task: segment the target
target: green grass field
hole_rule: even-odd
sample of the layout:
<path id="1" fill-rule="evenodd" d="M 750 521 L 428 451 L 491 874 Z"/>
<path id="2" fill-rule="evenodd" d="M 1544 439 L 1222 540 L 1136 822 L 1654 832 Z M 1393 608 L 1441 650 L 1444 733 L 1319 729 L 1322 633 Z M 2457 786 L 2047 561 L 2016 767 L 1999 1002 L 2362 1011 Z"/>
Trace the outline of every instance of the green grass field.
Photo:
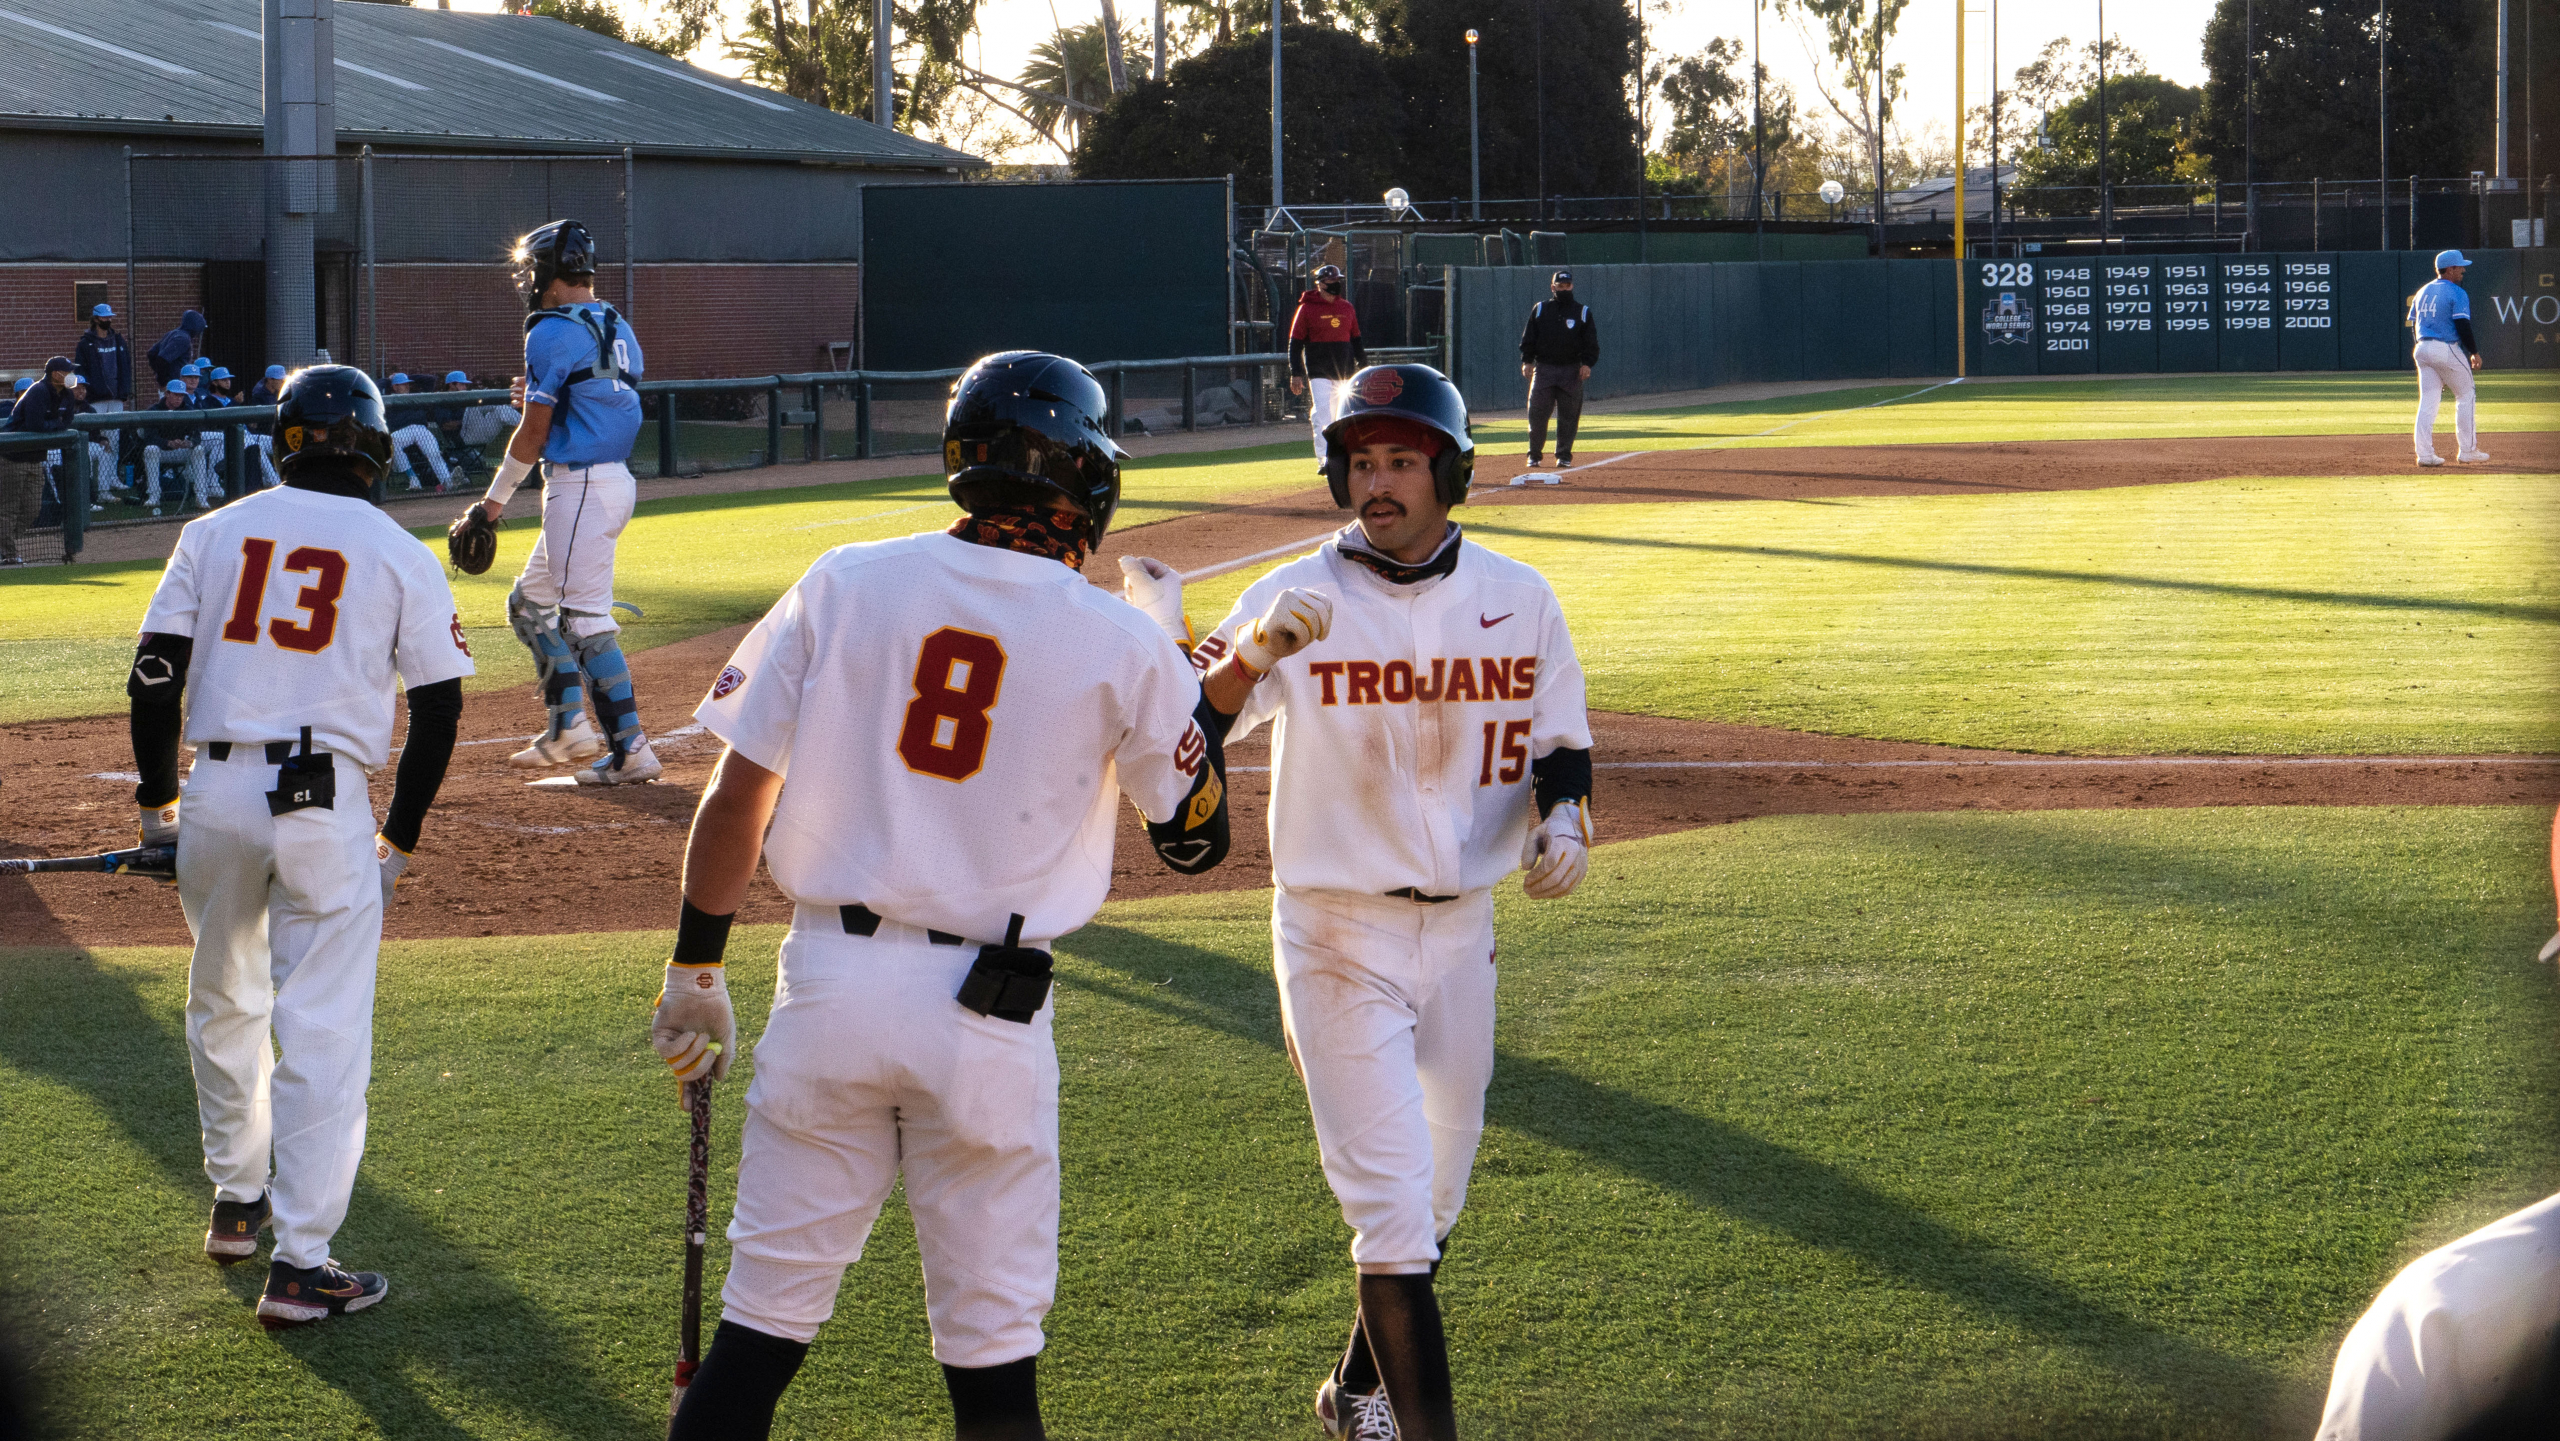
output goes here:
<path id="1" fill-rule="evenodd" d="M 1584 892 L 1561 904 L 1502 897 L 1504 990 L 1489 1132 L 1443 1283 L 1466 1425 L 1479 1437 L 2303 1435 L 2335 1339 L 2381 1278 L 2418 1250 L 2560 1184 L 2555 995 L 2530 952 L 2548 928 L 2543 816 L 2533 811 L 2240 811 L 1775 820 L 1601 849 Z M 197 1255 L 204 1205 L 182 1035 L 181 951 L 12 952 L 0 970 L 0 1141 L 29 1159 L 0 1183 L 0 1297 L 30 1343 L 61 1434 L 88 1437 L 598 1437 L 643 1435 L 665 1395 L 680 1249 L 682 1117 L 642 1035 L 661 934 L 393 945 L 384 957 L 370 1151 L 338 1254 L 393 1276 L 392 1296 L 369 1315 L 270 1340 L 248 1313 L 256 1267 L 220 1273 Z M 1114 906 L 1064 946 L 1065 1273 L 1042 1378 L 1059 1436 L 1296 1436 L 1348 1316 L 1346 1244 L 1278 1038 L 1263 891 Z M 893 1205 L 783 1414 L 790 1437 L 924 1437 L 948 1423 L 925 1340 L 912 1236 Z M 744 1035 L 760 1028 L 777 934 L 761 927 L 732 946 Z M 720 1095 L 724 1217 L 743 1075 Z"/>

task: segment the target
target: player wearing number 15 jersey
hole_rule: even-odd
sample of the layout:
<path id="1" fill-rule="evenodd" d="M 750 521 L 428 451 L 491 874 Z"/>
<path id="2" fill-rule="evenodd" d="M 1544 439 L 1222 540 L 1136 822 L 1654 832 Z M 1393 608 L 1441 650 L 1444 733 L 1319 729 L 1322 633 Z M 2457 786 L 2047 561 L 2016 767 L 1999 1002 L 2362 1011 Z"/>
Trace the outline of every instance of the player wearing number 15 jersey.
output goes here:
<path id="1" fill-rule="evenodd" d="M 718 962 L 762 845 L 776 884 L 796 905 L 769 1026 L 755 1050 L 722 1321 L 672 1427 L 674 1437 L 760 1437 L 901 1172 L 920 1247 L 934 1355 L 943 1364 L 961 1438 L 1040 1436 L 1033 1372 L 1058 1271 L 1058 1089 L 1045 944 L 1087 922 L 1109 889 L 1117 792 L 1132 797 L 1166 863 L 1188 874 L 1216 865 L 1227 845 L 1222 754 L 1203 728 L 1199 684 L 1174 640 L 1146 615 L 1078 574 L 1116 509 L 1120 452 L 1105 430 L 1106 396 L 1084 368 L 1056 356 L 1018 351 L 981 360 L 956 384 L 944 432 L 948 486 L 969 514 L 944 533 L 842 547 L 822 556 L 745 639 L 695 714 L 727 744 L 688 844 L 679 930 L 651 1038 L 681 1080 L 725 1072 L 733 1022 Z"/>
<path id="2" fill-rule="evenodd" d="M 359 370 L 331 365 L 304 370 L 285 382 L 275 427 L 284 486 L 247 497 L 185 527 L 152 598 L 128 686 L 145 844 L 177 843 L 176 889 L 194 939 L 186 1022 L 208 1176 L 217 1192 L 205 1250 L 224 1265 L 252 1256 L 270 1223 L 276 1244 L 258 1315 L 272 1329 L 371 1306 L 388 1288 L 381 1275 L 339 1268 L 328 1247 L 347 1210 L 365 1135 L 375 971 L 384 911 L 446 769 L 461 709 L 460 679 L 474 668 L 439 561 L 367 498 L 392 453 L 379 392 Z M 390 760 L 396 685 L 406 685 L 411 723 L 387 817 L 376 834 L 366 777 Z M 176 774 L 180 735 L 196 749 L 182 792 Z"/>

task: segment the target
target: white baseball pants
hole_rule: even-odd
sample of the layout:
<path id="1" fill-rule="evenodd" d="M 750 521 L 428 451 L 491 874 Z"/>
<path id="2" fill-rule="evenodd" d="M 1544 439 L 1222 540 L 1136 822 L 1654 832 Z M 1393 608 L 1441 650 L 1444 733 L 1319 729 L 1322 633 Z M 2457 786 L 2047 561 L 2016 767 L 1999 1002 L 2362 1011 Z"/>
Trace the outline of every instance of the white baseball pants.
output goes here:
<path id="1" fill-rule="evenodd" d="M 590 636 L 620 629 L 611 609 L 616 545 L 636 506 L 636 481 L 621 462 L 588 466 L 545 465 L 541 529 L 519 580 L 525 596 L 537 607 L 578 613 L 563 618 L 563 630 L 574 636 Z"/>
<path id="2" fill-rule="evenodd" d="M 2385 1286 L 2342 1343 L 2327 1396 L 2317 1441 L 2370 1441 L 2450 1437 L 2541 1379 L 2560 1320 L 2560 1194 L 2487 1225 L 2413 1262 Z"/>
<path id="3" fill-rule="evenodd" d="M 205 497 L 212 482 L 201 447 L 193 446 L 170 448 L 147 444 L 143 452 L 148 504 L 155 508 L 162 504 L 161 472 L 165 463 L 176 466 L 185 479 L 185 490 L 170 499 L 173 506 L 189 494 L 194 495 L 200 503 L 209 503 Z"/>
<path id="4" fill-rule="evenodd" d="M 395 431 L 393 435 L 394 459 L 397 469 L 409 470 L 405 452 L 413 447 L 425 458 L 440 487 L 450 486 L 450 474 L 433 431 L 428 425 L 414 424 Z M 412 471 L 411 488 L 419 488 Z"/>
<path id="5" fill-rule="evenodd" d="M 836 907 L 801 906 L 781 950 L 776 1002 L 766 1031 L 754 1048 L 737 1202 L 729 1232 L 734 1258 L 722 1292 L 726 1319 L 772 1335 L 809 1342 L 833 1312 L 838 1289 L 902 1171 L 921 1254 L 934 1357 L 946 1365 L 975 1368 L 1004 1364 L 1038 1352 L 1056 1287 L 1059 1210 L 1058 1070 L 1048 1005 L 1027 1025 L 976 1015 L 954 1000 L 982 941 L 933 945 L 922 931 L 884 920 L 871 938 L 847 934 Z"/>
<path id="6" fill-rule="evenodd" d="M 1310 377 L 1308 381 L 1310 425 L 1313 433 L 1315 456 L 1320 467 L 1329 462 L 1330 446 L 1325 431 L 1337 416 L 1341 387 L 1348 382 L 1320 377 Z"/>
<path id="7" fill-rule="evenodd" d="M 1352 1257 L 1361 1268 L 1384 1273 L 1422 1273 L 1439 1257 L 1438 1242 L 1457 1222 L 1483 1126 L 1485 1092 L 1492 1074 L 1496 971 L 1490 888 L 1438 904 L 1336 891 L 1276 891 L 1273 915 L 1275 959 L 1285 1039 L 1308 1093 L 1325 1176 L 1353 1233 Z"/>
<path id="8" fill-rule="evenodd" d="M 222 762 L 201 748 L 184 785 L 177 891 L 195 941 L 185 1019 L 208 1175 L 222 1199 L 245 1202 L 273 1190 L 275 1259 L 300 1267 L 319 1265 L 345 1215 L 365 1137 L 376 970 L 382 922 L 379 874 L 365 770 L 350 759 L 336 758 L 336 807 L 270 815 L 266 797 L 279 780 L 260 743 L 236 745 Z"/>
<path id="9" fill-rule="evenodd" d="M 2416 457 L 2421 460 L 2436 459 L 2434 434 L 2442 390 L 2450 389 L 2456 400 L 2456 438 L 2460 454 L 2477 450 L 2475 427 L 2475 381 L 2465 353 L 2457 344 L 2434 340 L 2419 341 L 2413 351 L 2420 395 L 2414 430 Z"/>

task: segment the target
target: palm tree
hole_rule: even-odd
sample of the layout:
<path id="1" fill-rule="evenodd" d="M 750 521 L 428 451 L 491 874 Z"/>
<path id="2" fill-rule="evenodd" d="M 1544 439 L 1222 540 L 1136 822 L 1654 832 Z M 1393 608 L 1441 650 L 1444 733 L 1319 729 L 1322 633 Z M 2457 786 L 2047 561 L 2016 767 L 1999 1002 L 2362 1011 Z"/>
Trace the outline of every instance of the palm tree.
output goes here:
<path id="1" fill-rule="evenodd" d="M 1098 21 L 1057 32 L 1034 49 L 1016 78 L 1026 93 L 1021 110 L 1065 151 L 1072 153 L 1079 139 L 1083 116 L 1106 105 L 1110 98 L 1102 27 Z"/>

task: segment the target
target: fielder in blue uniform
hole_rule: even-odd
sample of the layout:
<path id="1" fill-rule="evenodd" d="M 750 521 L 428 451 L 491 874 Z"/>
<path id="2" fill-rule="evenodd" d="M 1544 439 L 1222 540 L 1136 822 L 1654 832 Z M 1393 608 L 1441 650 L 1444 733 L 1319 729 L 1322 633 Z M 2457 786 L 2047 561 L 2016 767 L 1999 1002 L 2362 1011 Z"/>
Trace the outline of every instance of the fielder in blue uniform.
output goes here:
<path id="1" fill-rule="evenodd" d="M 643 417 L 633 384 L 645 367 L 639 340 L 618 312 L 594 298 L 595 247 L 586 229 L 573 219 L 547 224 L 517 241 L 513 260 L 528 308 L 524 372 L 514 386 L 523 415 L 482 504 L 493 523 L 537 462 L 543 466 L 542 528 L 508 601 L 509 622 L 538 664 L 547 714 L 545 729 L 509 762 L 528 769 L 574 763 L 607 752 L 575 777 L 581 785 L 633 784 L 656 779 L 663 771 L 642 730 L 627 662 L 618 646 L 613 596 L 614 550 L 636 504 L 636 483 L 626 464 Z M 587 691 L 593 692 L 597 727 L 588 725 Z"/>
<path id="2" fill-rule="evenodd" d="M 2458 250 L 2447 250 L 2435 256 L 2436 277 L 2412 296 L 2406 322 L 2415 329 L 2414 359 L 2420 395 L 2414 430 L 2417 465 L 2431 467 L 2445 464 L 2435 451 L 2434 430 L 2442 392 L 2450 388 L 2456 399 L 2457 460 L 2467 463 L 2487 461 L 2490 455 L 2476 447 L 2474 374 L 2482 365 L 2473 331 L 2468 296 L 2461 283 L 2469 262 Z"/>

